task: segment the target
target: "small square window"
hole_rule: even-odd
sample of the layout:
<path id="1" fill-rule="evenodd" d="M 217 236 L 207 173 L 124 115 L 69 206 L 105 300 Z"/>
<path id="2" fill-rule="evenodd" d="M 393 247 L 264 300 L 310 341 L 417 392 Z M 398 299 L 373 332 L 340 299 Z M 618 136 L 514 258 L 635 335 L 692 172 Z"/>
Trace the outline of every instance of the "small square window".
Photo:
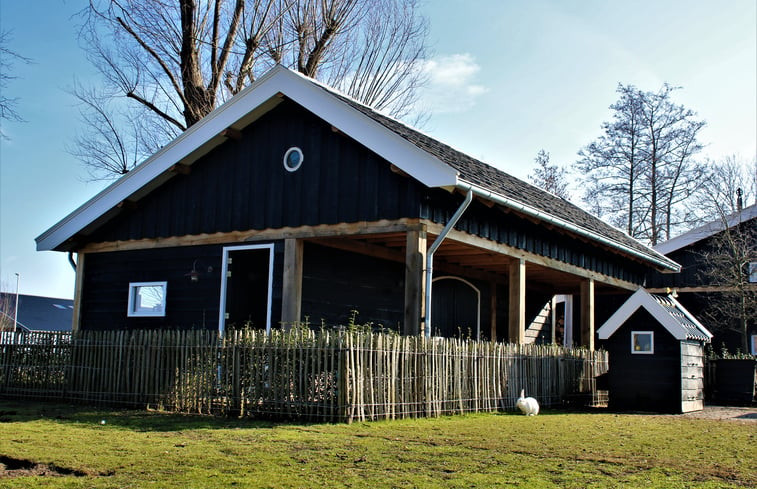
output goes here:
<path id="1" fill-rule="evenodd" d="M 633 331 L 631 334 L 631 350 L 632 354 L 654 354 L 654 333 L 650 331 Z"/>
<path id="2" fill-rule="evenodd" d="M 167 282 L 140 282 L 138 283 L 130 283 L 129 288 L 128 309 L 127 313 L 128 317 L 165 317 Z"/>

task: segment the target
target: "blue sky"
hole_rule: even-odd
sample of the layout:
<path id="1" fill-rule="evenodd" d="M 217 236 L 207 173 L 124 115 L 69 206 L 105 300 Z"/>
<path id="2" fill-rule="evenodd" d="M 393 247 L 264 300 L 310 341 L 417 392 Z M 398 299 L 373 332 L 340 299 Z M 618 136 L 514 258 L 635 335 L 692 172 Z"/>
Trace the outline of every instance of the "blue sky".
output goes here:
<path id="1" fill-rule="evenodd" d="M 422 130 L 452 146 L 525 179 L 540 148 L 550 152 L 554 163 L 569 164 L 575 161 L 577 151 L 599 135 L 601 122 L 610 118 L 608 107 L 617 99 L 615 90 L 619 82 L 655 91 L 665 82 L 681 87 L 674 100 L 696 111 L 708 124 L 699 138 L 707 145 L 703 154 L 715 159 L 735 153 L 746 160 L 755 159 L 757 131 L 757 2 L 746 0 L 715 2 L 706 0 L 568 1 L 427 0 L 422 9 L 430 20 L 433 55 L 425 62 L 432 81 L 422 96 L 433 115 Z M 27 2 L 0 0 L 0 27 L 14 33 L 9 48 L 35 61 L 31 64 L 16 64 L 17 79 L 9 84 L 8 95 L 20 98 L 17 108 L 27 123 L 5 123 L 2 128 L 11 139 L 0 141 L 0 289 L 15 291 L 15 273 L 21 273 L 20 293 L 69 298 L 73 296 L 74 276 L 64 253 L 36 252 L 33 239 L 103 188 L 104 182 L 86 182 L 87 173 L 65 150 L 77 130 L 77 108 L 66 90 L 76 80 L 87 82 L 95 76 L 78 45 L 74 15 L 86 2 L 81 0 Z"/>

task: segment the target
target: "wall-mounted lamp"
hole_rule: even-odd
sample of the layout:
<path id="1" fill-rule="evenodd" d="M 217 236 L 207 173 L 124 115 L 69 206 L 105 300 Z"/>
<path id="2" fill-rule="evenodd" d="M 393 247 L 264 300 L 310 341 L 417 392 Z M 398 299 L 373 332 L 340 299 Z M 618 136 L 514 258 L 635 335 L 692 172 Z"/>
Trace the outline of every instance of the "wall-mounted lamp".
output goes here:
<path id="1" fill-rule="evenodd" d="M 198 283 L 201 275 L 201 273 L 198 269 L 198 260 L 194 260 L 193 265 L 191 271 L 184 275 L 189 278 L 192 283 Z M 213 266 L 207 266 L 207 273 L 212 273 L 213 269 Z"/>

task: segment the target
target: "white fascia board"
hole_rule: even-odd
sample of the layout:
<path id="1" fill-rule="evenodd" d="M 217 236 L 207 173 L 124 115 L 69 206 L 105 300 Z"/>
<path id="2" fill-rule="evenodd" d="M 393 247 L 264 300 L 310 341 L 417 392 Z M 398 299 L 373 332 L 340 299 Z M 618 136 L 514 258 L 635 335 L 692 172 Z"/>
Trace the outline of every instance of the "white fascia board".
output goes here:
<path id="1" fill-rule="evenodd" d="M 685 340 L 687 336 L 686 332 L 683 328 L 669 313 L 665 308 L 661 305 L 644 289 L 640 287 L 597 331 L 599 340 L 605 340 L 612 336 L 625 322 L 632 314 L 642 307 L 644 308 L 655 318 L 678 340 Z"/>
<path id="2" fill-rule="evenodd" d="M 454 186 L 457 180 L 457 171 L 358 111 L 314 83 L 278 65 L 223 105 L 201 120 L 153 155 L 56 224 L 36 239 L 38 251 L 52 250 L 150 183 L 176 163 L 192 163 L 186 159 L 193 155 L 223 142 L 220 133 L 246 117 L 253 111 L 280 93 L 285 95 L 392 163 L 427 186 Z"/>

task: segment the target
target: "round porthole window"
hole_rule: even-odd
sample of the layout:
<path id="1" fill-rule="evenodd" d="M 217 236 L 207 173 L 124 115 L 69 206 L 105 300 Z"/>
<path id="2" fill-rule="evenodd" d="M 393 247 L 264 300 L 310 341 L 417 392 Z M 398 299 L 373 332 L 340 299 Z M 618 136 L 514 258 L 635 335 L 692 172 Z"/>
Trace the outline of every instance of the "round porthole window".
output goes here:
<path id="1" fill-rule="evenodd" d="M 284 167 L 288 172 L 293 172 L 299 169 L 304 159 L 304 156 L 300 148 L 296 147 L 290 147 L 286 152 L 283 161 Z"/>

